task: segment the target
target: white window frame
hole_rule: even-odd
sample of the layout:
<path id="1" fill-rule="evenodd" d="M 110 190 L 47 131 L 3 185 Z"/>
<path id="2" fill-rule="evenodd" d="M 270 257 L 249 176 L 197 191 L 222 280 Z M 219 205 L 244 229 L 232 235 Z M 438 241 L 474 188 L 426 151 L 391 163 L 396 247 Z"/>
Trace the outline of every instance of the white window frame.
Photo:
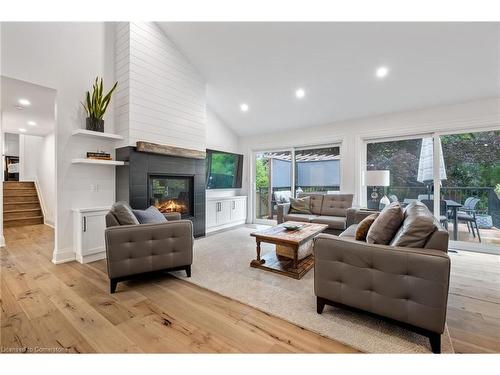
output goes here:
<path id="1" fill-rule="evenodd" d="M 291 190 L 292 196 L 295 196 L 295 152 L 312 149 L 317 149 L 335 147 L 339 147 L 339 157 L 340 155 L 339 163 L 340 185 L 340 191 L 342 191 L 342 185 L 343 181 L 342 174 L 342 151 L 343 153 L 342 141 L 335 141 L 337 142 L 322 144 L 316 144 L 292 147 L 273 148 L 258 150 L 252 150 L 252 156 L 249 167 L 250 177 L 250 197 L 251 204 L 250 204 L 252 213 L 251 218 L 253 224 L 274 225 L 277 220 L 263 219 L 258 219 L 256 216 L 256 181 L 255 168 L 257 155 L 260 154 L 270 152 L 291 152 Z"/>
<path id="2" fill-rule="evenodd" d="M 468 129 L 459 129 L 452 131 L 440 131 L 420 133 L 413 133 L 391 137 L 379 137 L 361 136 L 360 139 L 363 145 L 360 151 L 359 170 L 359 183 L 358 185 L 359 203 L 362 208 L 367 206 L 366 187 L 363 183 L 363 175 L 366 170 L 367 148 L 367 143 L 375 143 L 424 138 L 428 137 L 432 137 L 434 141 L 433 164 L 435 173 L 433 182 L 434 192 L 434 212 L 437 217 L 440 210 L 439 199 L 441 195 L 441 186 L 438 172 L 440 167 L 439 153 L 441 140 L 441 136 L 456 134 L 471 133 L 477 133 L 491 131 L 498 131 L 500 128 L 496 126 L 487 126 L 487 127 Z M 450 238 L 449 245 L 449 249 L 486 253 L 500 255 L 500 247 L 492 244 L 477 243 L 462 241 L 455 241 Z"/>

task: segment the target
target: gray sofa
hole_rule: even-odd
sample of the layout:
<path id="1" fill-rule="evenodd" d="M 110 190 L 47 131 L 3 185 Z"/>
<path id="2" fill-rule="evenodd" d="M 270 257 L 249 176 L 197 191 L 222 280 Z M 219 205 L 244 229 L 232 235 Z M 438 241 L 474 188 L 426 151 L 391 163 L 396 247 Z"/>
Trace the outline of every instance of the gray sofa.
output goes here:
<path id="1" fill-rule="evenodd" d="M 193 256 L 193 229 L 192 222 L 188 220 L 180 220 L 181 216 L 177 213 L 164 214 L 168 221 L 164 223 L 156 224 L 120 225 L 116 217 L 110 211 L 106 216 L 105 243 L 106 247 L 108 275 L 110 279 L 110 292 L 114 294 L 118 282 L 148 273 L 164 271 L 185 270 L 189 278 L 191 274 L 191 267 Z"/>
<path id="2" fill-rule="evenodd" d="M 448 245 L 448 232 L 434 219 L 435 230 L 430 233 L 423 248 L 413 248 L 371 244 L 355 240 L 356 224 L 365 217 L 374 212 L 364 211 L 353 211 L 350 216 L 351 224 L 339 237 L 326 234 L 321 234 L 314 239 L 315 266 L 314 285 L 317 302 L 317 311 L 320 315 L 326 305 L 359 310 L 383 317 L 429 337 L 432 351 L 436 353 L 440 353 L 440 339 L 445 327 L 450 270 L 450 259 L 447 253 Z M 405 214 L 405 221 L 409 220 Z"/>
<path id="3" fill-rule="evenodd" d="M 290 213 L 290 203 L 286 203 L 278 204 L 277 216 L 278 224 L 288 221 L 295 221 L 328 224 L 328 229 L 324 232 L 337 235 L 344 231 L 347 227 L 347 211 L 352 206 L 353 194 L 335 194 L 313 193 L 302 193 L 299 197 L 310 196 L 310 206 L 311 214 L 306 214 Z"/>

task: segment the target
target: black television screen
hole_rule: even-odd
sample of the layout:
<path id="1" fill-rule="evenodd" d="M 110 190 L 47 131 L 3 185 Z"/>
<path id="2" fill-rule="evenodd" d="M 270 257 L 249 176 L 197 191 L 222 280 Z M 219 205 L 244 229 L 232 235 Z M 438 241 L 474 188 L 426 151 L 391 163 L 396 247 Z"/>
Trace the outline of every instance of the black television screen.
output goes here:
<path id="1" fill-rule="evenodd" d="M 207 150 L 206 163 L 206 189 L 220 189 L 241 188 L 242 184 L 243 155 L 219 151 L 213 150 Z"/>

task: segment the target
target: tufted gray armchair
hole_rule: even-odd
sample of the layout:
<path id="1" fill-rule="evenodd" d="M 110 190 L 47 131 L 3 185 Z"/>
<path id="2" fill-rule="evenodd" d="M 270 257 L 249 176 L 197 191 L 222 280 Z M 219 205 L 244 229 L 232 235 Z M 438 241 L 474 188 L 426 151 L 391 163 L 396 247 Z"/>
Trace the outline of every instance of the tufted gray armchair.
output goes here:
<path id="1" fill-rule="evenodd" d="M 191 267 L 193 255 L 193 229 L 192 222 L 188 220 L 180 220 L 180 214 L 170 214 L 166 215 L 168 222 L 157 224 L 120 225 L 112 213 L 107 213 L 106 218 L 105 242 L 106 246 L 108 275 L 110 279 L 110 292 L 114 294 L 118 282 L 148 273 L 166 271 L 185 270 L 189 278 L 191 275 Z"/>

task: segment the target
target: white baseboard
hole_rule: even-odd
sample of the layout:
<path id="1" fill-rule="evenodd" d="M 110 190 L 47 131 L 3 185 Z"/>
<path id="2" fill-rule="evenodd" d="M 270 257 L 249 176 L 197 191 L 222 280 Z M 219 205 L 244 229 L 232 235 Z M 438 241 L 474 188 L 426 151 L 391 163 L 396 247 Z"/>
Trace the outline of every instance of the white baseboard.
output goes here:
<path id="1" fill-rule="evenodd" d="M 80 263 L 88 263 L 104 259 L 106 258 L 106 254 L 105 250 L 102 250 L 91 254 L 83 255 L 77 254 L 76 256 L 76 260 Z"/>
<path id="2" fill-rule="evenodd" d="M 44 225 L 46 225 L 52 228 L 53 229 L 55 229 L 54 223 L 53 222 L 45 221 L 44 220 Z"/>
<path id="3" fill-rule="evenodd" d="M 63 249 L 61 250 L 54 250 L 52 262 L 55 264 L 60 264 L 68 262 L 76 260 L 75 259 L 75 254 L 73 250 L 74 249 Z"/>

